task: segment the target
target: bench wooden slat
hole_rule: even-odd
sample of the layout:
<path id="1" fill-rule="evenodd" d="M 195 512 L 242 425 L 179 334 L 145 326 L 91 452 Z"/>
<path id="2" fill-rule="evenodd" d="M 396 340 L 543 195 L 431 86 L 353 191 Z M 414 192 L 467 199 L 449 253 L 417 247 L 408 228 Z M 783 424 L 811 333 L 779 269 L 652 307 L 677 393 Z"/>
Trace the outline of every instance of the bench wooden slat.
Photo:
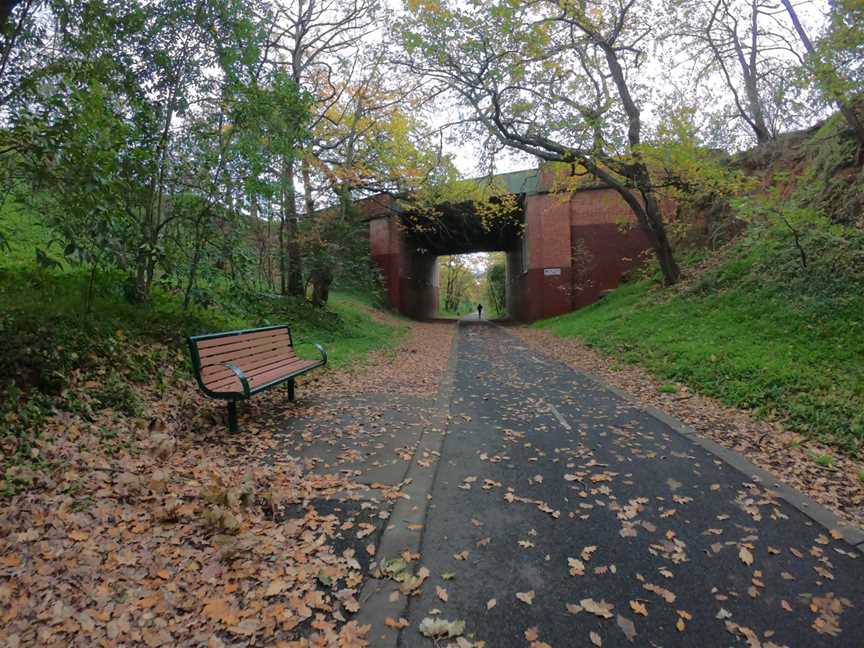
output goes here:
<path id="1" fill-rule="evenodd" d="M 277 353 L 294 356 L 296 355 L 292 346 L 286 340 L 278 344 L 243 348 L 225 352 L 205 358 L 201 358 L 201 365 L 202 369 L 214 366 L 222 366 L 228 362 L 242 361 L 255 358 L 257 356 L 268 354 Z"/>
<path id="2" fill-rule="evenodd" d="M 291 365 L 288 371 L 285 366 L 275 368 L 263 373 L 258 373 L 249 381 L 253 389 L 278 379 L 290 373 L 293 373 L 318 364 L 318 361 L 308 360 L 302 360 Z"/>
<path id="3" fill-rule="evenodd" d="M 248 376 L 253 375 L 265 367 L 272 365 L 285 364 L 298 359 L 294 353 L 288 354 L 282 352 L 276 352 L 274 353 L 257 355 L 250 358 L 239 359 L 231 362 Z M 206 383 L 211 383 L 216 382 L 221 378 L 229 376 L 235 376 L 234 372 L 229 368 L 222 364 L 203 368 L 201 374 Z"/>
<path id="4" fill-rule="evenodd" d="M 282 360 L 288 360 L 298 357 L 292 352 L 287 352 L 283 349 L 240 358 L 229 359 L 224 362 L 214 364 L 202 367 L 201 371 L 201 375 L 209 380 L 218 374 L 233 373 L 226 365 L 227 361 L 237 366 L 246 373 L 260 365 Z"/>
<path id="5" fill-rule="evenodd" d="M 241 352 L 245 349 L 267 348 L 277 346 L 291 346 L 290 338 L 286 335 L 280 335 L 278 336 L 270 336 L 266 338 L 260 338 L 252 340 L 238 339 L 229 344 L 211 347 L 205 350 L 199 350 L 199 356 L 202 362 L 207 360 L 215 356 L 220 356 L 229 353 Z"/>
<path id="6" fill-rule="evenodd" d="M 317 363 L 314 361 L 295 359 L 289 362 L 262 367 L 252 374 L 244 372 L 251 388 L 254 389 L 258 386 L 262 385 L 297 372 Z M 214 382 L 207 383 L 208 388 L 215 392 L 242 391 L 240 380 L 233 372 L 231 375 Z"/>
<path id="7" fill-rule="evenodd" d="M 279 327 L 281 328 L 269 329 L 264 331 L 244 332 L 226 335 L 204 340 L 200 340 L 196 342 L 199 352 L 204 349 L 209 349 L 215 346 L 227 345 L 239 341 L 246 341 L 278 336 L 289 336 L 288 327 Z"/>

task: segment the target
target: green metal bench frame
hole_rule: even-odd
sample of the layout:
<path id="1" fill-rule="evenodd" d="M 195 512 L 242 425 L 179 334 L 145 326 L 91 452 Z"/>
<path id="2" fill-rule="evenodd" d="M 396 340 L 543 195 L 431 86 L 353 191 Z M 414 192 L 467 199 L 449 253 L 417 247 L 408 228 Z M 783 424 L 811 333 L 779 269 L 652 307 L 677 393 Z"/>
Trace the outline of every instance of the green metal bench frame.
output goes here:
<path id="1" fill-rule="evenodd" d="M 227 362 L 223 365 L 233 372 L 239 380 L 243 391 L 213 391 L 206 386 L 201 373 L 202 369 L 198 343 L 209 340 L 241 336 L 245 334 L 264 332 L 269 330 L 286 329 L 291 349 L 295 346 L 290 328 L 287 324 L 191 336 L 187 339 L 195 377 L 200 389 L 209 397 L 222 400 L 227 400 L 229 431 L 236 434 L 239 430 L 236 405 L 237 401 L 246 399 L 254 395 L 287 382 L 289 401 L 295 401 L 295 378 L 327 364 L 328 356 L 323 347 L 317 343 L 313 343 L 322 357 L 320 361 L 296 371 L 290 372 L 264 384 L 251 388 L 247 376 L 234 362 Z"/>

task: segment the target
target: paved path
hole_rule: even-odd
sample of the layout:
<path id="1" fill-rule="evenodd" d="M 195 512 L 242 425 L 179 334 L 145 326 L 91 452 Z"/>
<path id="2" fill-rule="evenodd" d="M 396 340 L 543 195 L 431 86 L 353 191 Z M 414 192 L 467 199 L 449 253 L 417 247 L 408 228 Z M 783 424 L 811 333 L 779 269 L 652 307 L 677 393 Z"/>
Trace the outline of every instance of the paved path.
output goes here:
<path id="1" fill-rule="evenodd" d="M 436 608 L 443 619 L 465 619 L 467 637 L 485 641 L 488 648 L 531 645 L 529 639 L 559 648 L 567 646 L 864 646 L 864 557 L 738 471 L 656 419 L 564 365 L 529 351 L 499 326 L 460 322 L 456 371 L 450 405 L 451 418 L 434 479 L 421 544 L 421 562 L 432 574 L 418 596 L 412 597 L 406 613 L 411 625 L 400 633 L 399 644 L 408 647 L 432 645 L 416 628 Z"/>

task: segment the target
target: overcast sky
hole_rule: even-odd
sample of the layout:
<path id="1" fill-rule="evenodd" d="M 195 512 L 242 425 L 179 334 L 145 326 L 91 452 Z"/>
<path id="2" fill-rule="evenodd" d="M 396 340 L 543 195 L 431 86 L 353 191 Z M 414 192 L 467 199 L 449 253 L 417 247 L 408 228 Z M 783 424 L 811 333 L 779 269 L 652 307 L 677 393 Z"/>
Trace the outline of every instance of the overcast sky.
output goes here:
<path id="1" fill-rule="evenodd" d="M 707 82 L 703 82 L 702 93 L 692 88 L 691 73 L 694 64 L 686 52 L 674 52 L 678 45 L 673 43 L 662 52 L 650 52 L 645 62 L 640 69 L 640 81 L 652 88 L 651 97 L 642 97 L 641 105 L 643 122 L 650 128 L 653 119 L 652 100 L 664 95 L 674 87 L 684 93 L 692 92 L 694 96 L 708 96 L 710 90 L 727 94 L 719 75 Z M 482 143 L 451 133 L 449 137 L 445 136 L 445 151 L 451 154 L 458 170 L 465 177 L 476 177 L 486 174 L 489 169 L 483 168 L 479 150 Z M 818 33 L 824 23 L 824 17 L 830 9 L 828 0 L 801 0 L 794 3 L 800 19 L 811 36 Z M 537 161 L 530 156 L 517 151 L 505 150 L 495 159 L 495 172 L 500 173 L 537 167 Z M 451 122 L 458 116 L 452 98 L 442 98 L 430 115 L 431 126 L 439 126 Z M 403 0 L 383 0 L 397 14 L 404 11 Z M 779 1 L 777 7 L 777 18 L 781 23 L 791 25 Z M 743 139 L 740 144 L 746 148 L 755 143 Z M 737 123 L 729 123 L 729 130 L 741 126 Z M 815 114 L 811 116 L 813 122 L 824 116 Z"/>

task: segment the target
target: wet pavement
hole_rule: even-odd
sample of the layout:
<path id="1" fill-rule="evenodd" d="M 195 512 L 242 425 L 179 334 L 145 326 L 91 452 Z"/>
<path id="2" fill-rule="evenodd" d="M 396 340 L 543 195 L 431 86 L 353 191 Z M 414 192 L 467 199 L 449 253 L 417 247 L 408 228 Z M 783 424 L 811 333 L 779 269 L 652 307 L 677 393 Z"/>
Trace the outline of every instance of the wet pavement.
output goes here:
<path id="1" fill-rule="evenodd" d="M 433 645 L 417 629 L 425 617 L 465 621 L 464 637 L 488 646 L 745 646 L 862 646 L 864 633 L 864 559 L 853 548 L 748 477 L 659 420 L 562 363 L 535 353 L 494 324 L 462 321 L 459 325 L 454 382 L 449 404 L 450 419 L 432 486 L 420 547 L 420 563 L 431 571 L 428 582 L 410 600 L 406 613 L 410 625 L 399 633 L 399 644 L 406 647 Z"/>

